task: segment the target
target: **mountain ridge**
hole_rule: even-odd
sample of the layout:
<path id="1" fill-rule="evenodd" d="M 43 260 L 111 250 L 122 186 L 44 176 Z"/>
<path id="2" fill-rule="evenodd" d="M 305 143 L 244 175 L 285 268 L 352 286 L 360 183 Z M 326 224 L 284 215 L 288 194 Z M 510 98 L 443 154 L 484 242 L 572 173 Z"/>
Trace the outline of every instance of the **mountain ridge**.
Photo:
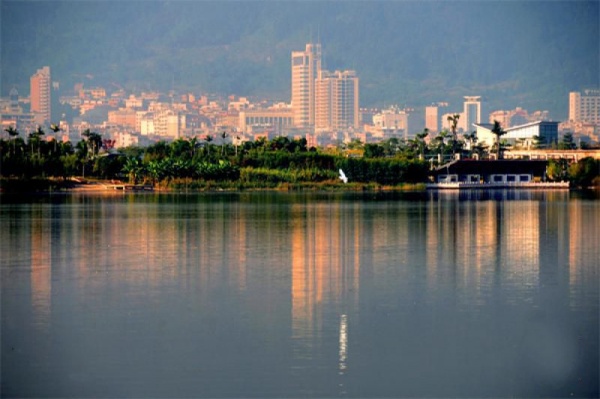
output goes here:
<path id="1" fill-rule="evenodd" d="M 181 1 L 122 2 L 24 1 L 7 0 L 1 3 L 1 92 L 4 97 L 13 86 L 28 94 L 28 78 L 41 66 L 50 65 L 54 79 L 69 87 L 81 79 L 79 75 L 94 74 L 94 81 L 84 81 L 89 86 L 117 83 L 129 89 L 184 90 L 253 96 L 270 96 L 281 101 L 290 101 L 290 51 L 303 49 L 305 43 L 319 40 L 322 44 L 325 69 L 356 69 L 361 85 L 361 107 L 395 103 L 401 105 L 420 106 L 439 101 L 451 102 L 451 109 L 459 109 L 463 95 L 482 95 L 492 109 L 506 109 L 518 106 L 530 109 L 547 109 L 555 119 L 565 118 L 568 107 L 568 92 L 599 85 L 599 3 L 595 1 L 557 2 L 413 2 L 359 1 L 355 2 Z"/>

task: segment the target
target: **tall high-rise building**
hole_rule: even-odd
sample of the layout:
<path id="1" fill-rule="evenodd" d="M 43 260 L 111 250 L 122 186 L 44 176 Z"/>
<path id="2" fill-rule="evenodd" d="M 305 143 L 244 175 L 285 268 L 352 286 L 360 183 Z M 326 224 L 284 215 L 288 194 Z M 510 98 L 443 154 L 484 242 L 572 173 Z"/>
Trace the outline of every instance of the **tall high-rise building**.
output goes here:
<path id="1" fill-rule="evenodd" d="M 582 92 L 571 92 L 569 95 L 569 120 L 575 122 L 600 123 L 600 90 L 595 90 L 589 89 Z"/>
<path id="2" fill-rule="evenodd" d="M 332 72 L 321 70 L 315 84 L 315 130 L 320 131 L 341 131 L 350 128 L 358 128 L 360 115 L 359 112 L 359 80 L 354 71 L 338 71 Z"/>
<path id="3" fill-rule="evenodd" d="M 474 124 L 481 122 L 481 105 L 480 96 L 465 96 L 464 106 L 464 110 L 461 118 L 464 118 L 463 121 L 458 120 L 461 126 L 465 132 L 469 132 L 475 129 Z"/>
<path id="4" fill-rule="evenodd" d="M 321 69 L 321 44 L 306 44 L 305 51 L 293 51 L 291 57 L 291 77 L 292 83 L 291 92 L 292 96 L 291 100 L 294 117 L 294 125 L 303 128 L 310 128 L 314 127 L 315 121 L 315 82 Z"/>
<path id="5" fill-rule="evenodd" d="M 438 106 L 434 105 L 425 107 L 425 128 L 429 130 L 430 132 L 434 133 L 439 131 L 439 127 Z"/>
<path id="6" fill-rule="evenodd" d="M 45 66 L 38 70 L 30 79 L 30 94 L 31 112 L 34 116 L 34 122 L 39 125 L 49 123 L 51 119 L 51 85 L 50 66 Z"/>

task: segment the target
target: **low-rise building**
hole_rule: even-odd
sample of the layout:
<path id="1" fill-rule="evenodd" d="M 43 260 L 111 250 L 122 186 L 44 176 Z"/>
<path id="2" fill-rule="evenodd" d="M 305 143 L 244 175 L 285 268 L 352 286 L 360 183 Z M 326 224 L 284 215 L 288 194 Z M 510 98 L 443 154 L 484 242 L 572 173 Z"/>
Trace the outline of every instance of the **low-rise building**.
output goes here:
<path id="1" fill-rule="evenodd" d="M 293 119 L 294 117 L 292 108 L 281 108 L 279 109 L 261 109 L 241 111 L 238 116 L 238 127 L 242 132 L 247 133 L 251 132 L 256 129 L 273 128 L 277 134 L 281 133 L 284 129 L 293 126 Z"/>
<path id="2" fill-rule="evenodd" d="M 473 184 L 480 183 L 525 183 L 545 180 L 546 167 L 548 162 L 544 160 L 457 160 L 441 166 L 436 169 L 433 174 L 436 183 L 469 183 Z"/>
<path id="3" fill-rule="evenodd" d="M 558 122 L 546 121 L 537 121 L 504 129 L 507 134 L 501 136 L 499 140 L 504 140 L 513 145 L 518 143 L 525 148 L 531 148 L 535 146 L 536 140 L 548 146 L 558 141 Z M 479 143 L 484 144 L 491 148 L 496 143 L 497 136 L 492 132 L 493 124 L 487 123 L 477 123 L 472 125 L 475 126 L 477 138 Z"/>

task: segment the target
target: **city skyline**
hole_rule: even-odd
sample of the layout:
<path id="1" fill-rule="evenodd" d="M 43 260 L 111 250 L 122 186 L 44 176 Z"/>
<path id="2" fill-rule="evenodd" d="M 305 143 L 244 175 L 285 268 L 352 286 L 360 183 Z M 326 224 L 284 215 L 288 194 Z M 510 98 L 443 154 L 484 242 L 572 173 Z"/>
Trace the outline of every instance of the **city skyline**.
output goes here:
<path id="1" fill-rule="evenodd" d="M 119 147 L 137 144 L 144 135 L 152 141 L 163 138 L 202 137 L 225 130 L 241 134 L 247 139 L 262 137 L 269 139 L 278 136 L 297 137 L 304 136 L 312 147 L 338 141 L 350 142 L 357 139 L 363 142 L 375 142 L 395 137 L 406 140 L 426 128 L 434 136 L 443 131 L 464 134 L 474 131 L 481 142 L 490 145 L 495 141 L 489 131 L 492 122 L 498 121 L 506 129 L 520 131 L 512 139 L 519 139 L 531 147 L 539 125 L 552 125 L 552 133 L 542 135 L 551 142 L 558 142 L 559 123 L 548 120 L 546 111 L 529 112 L 518 107 L 513 111 L 497 110 L 489 114 L 489 124 L 485 122 L 481 97 L 473 95 L 463 97 L 462 112 L 439 113 L 445 108 L 453 109 L 448 103 L 440 103 L 425 107 L 424 120 L 419 123 L 411 117 L 415 109 L 401 109 L 395 106 L 379 110 L 359 109 L 359 86 L 356 72 L 348 70 L 331 72 L 320 68 L 321 45 L 308 43 L 305 51 L 291 51 L 292 98 L 289 103 L 252 102 L 243 97 L 232 96 L 212 102 L 206 97 L 196 98 L 193 93 L 181 94 L 171 92 L 167 103 L 162 93 L 131 94 L 121 89 L 112 93 L 101 87 L 86 88 L 77 84 L 78 93 L 70 97 L 63 96 L 60 101 L 77 109 L 83 118 L 88 111 L 108 107 L 108 112 L 101 124 L 91 124 L 80 118 L 57 121 L 64 139 L 77 140 L 84 129 L 99 129 Z M 23 110 L 17 91 L 12 89 L 9 98 L 0 101 L 2 128 L 11 127 L 29 132 L 43 126 L 48 127 L 52 120 L 50 116 L 51 91 L 50 67 L 44 66 L 31 76 L 30 113 Z M 560 131 L 574 133 L 579 140 L 598 142 L 600 106 L 599 89 L 590 89 L 569 94 L 569 115 L 573 118 L 562 123 Z"/>

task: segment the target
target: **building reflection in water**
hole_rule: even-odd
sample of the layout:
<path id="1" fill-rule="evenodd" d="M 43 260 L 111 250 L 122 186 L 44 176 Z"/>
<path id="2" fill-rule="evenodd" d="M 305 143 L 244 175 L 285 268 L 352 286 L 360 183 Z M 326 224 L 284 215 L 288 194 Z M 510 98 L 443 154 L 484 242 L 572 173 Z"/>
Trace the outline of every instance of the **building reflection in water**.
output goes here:
<path id="1" fill-rule="evenodd" d="M 339 329 L 339 368 L 341 373 L 347 369 L 348 339 L 348 320 L 344 310 L 357 305 L 360 267 L 359 249 L 361 227 L 359 214 L 355 208 L 346 208 L 340 204 L 316 203 L 292 204 L 292 260 L 291 285 L 292 337 L 295 343 L 294 351 L 298 357 L 317 352 L 315 346 L 322 343 L 322 333 L 330 328 L 326 324 L 328 320 L 325 311 L 333 311 L 340 314 Z"/>
<path id="2" fill-rule="evenodd" d="M 75 314 L 81 326 L 96 328 L 96 319 L 128 328 L 124 337 L 135 338 L 149 326 L 155 328 L 157 341 L 163 336 L 186 337 L 182 331 L 198 333 L 191 342 L 201 348 L 228 336 L 223 348 L 226 360 L 244 358 L 228 350 L 231 342 L 238 340 L 240 352 L 255 354 L 248 361 L 281 359 L 273 370 L 291 369 L 292 380 L 302 386 L 312 380 L 328 388 L 323 392 L 356 393 L 360 371 L 378 369 L 387 376 L 382 358 L 392 364 L 427 373 L 430 364 L 455 358 L 446 349 L 446 337 L 436 342 L 438 327 L 456 328 L 454 340 L 461 330 L 443 312 L 464 317 L 457 320 L 479 326 L 477 311 L 514 316 L 533 310 L 540 314 L 567 315 L 567 306 L 585 308 L 597 293 L 598 269 L 588 261 L 600 258 L 597 242 L 599 208 L 568 197 L 569 193 L 498 192 L 494 193 L 434 193 L 424 201 L 363 200 L 359 201 L 278 198 L 268 203 L 197 196 L 182 205 L 183 197 L 154 203 L 152 197 L 58 206 L 59 214 L 48 217 L 51 204 L 31 208 L 25 232 L 14 240 L 30 244 L 31 275 L 25 277 L 25 284 L 31 284 L 31 305 L 35 323 L 45 329 L 53 319 L 57 326 Z M 141 359 L 164 358 L 180 364 L 169 344 L 154 346 L 157 356 L 139 355 Z M 551 344 L 563 336 L 552 323 L 540 324 Z M 537 334 L 531 334 L 524 343 L 535 343 Z M 426 360 L 419 370 L 413 361 Z M 179 353 L 187 353 L 189 348 L 182 346 Z M 560 299 L 570 297 L 570 305 Z"/>
<path id="3" fill-rule="evenodd" d="M 598 263 L 593 268 L 587 263 L 589 259 L 600 259 L 600 246 L 598 242 L 600 235 L 600 224 L 596 223 L 600 220 L 600 212 L 598 208 L 593 202 L 578 199 L 569 201 L 567 205 L 568 213 L 568 236 L 569 242 L 568 246 L 569 282 L 571 302 L 571 307 L 576 308 L 580 308 L 583 304 L 578 302 L 578 299 L 586 298 L 593 298 L 597 293 L 600 280 Z M 589 292 L 576 292 L 586 288 Z M 592 281 L 596 285 L 588 284 Z M 597 221 L 592 224 L 591 221 Z"/>
<path id="4" fill-rule="evenodd" d="M 569 226 L 576 229 L 577 223 L 571 223 L 566 207 L 569 192 L 500 191 L 494 192 L 442 192 L 431 194 L 427 209 L 427 244 L 426 263 L 429 288 L 434 292 L 452 282 L 455 291 L 464 297 L 457 299 L 464 303 L 484 305 L 492 290 L 499 289 L 513 293 L 507 301 L 516 303 L 524 299 L 531 300 L 533 292 L 546 283 L 553 284 L 563 282 L 559 270 L 549 270 L 558 264 L 577 263 L 568 261 L 566 253 L 560 252 L 562 248 L 568 248 L 569 237 L 582 237 L 581 232 L 569 233 Z M 588 243 L 582 245 L 583 249 L 593 247 Z M 578 211 L 582 207 L 574 206 Z"/>
<path id="5" fill-rule="evenodd" d="M 51 265 L 51 242 L 50 226 L 51 220 L 46 213 L 47 207 L 43 205 L 33 207 L 31 215 L 31 296 L 33 316 L 36 324 L 40 329 L 44 330 L 48 328 L 50 322 L 51 312 L 52 285 L 51 274 L 52 270 Z"/>

